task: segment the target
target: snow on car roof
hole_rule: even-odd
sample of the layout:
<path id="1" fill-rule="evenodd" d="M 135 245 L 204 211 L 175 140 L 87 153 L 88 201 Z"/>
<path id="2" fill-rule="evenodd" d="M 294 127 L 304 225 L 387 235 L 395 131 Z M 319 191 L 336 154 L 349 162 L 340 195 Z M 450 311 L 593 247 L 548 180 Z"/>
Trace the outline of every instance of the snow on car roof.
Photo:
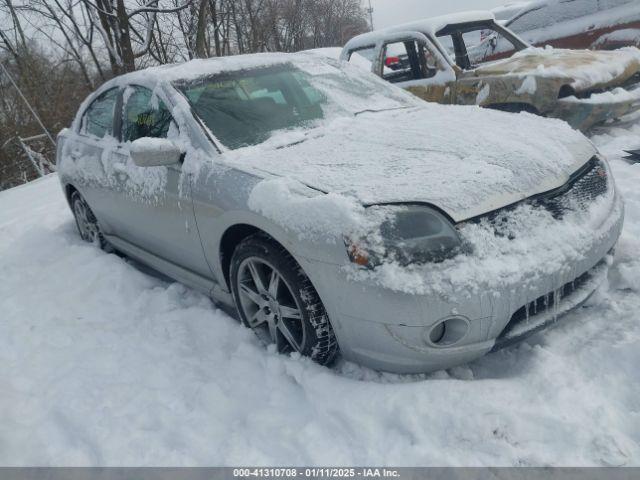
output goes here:
<path id="1" fill-rule="evenodd" d="M 518 17 L 524 14 L 548 5 L 553 5 L 561 2 L 559 0 L 533 0 L 528 2 L 523 6 L 517 14 L 512 16 L 507 20 L 512 21 L 517 17 Z"/>
<path id="2" fill-rule="evenodd" d="M 298 60 L 309 60 L 310 56 L 303 52 L 298 53 L 259 53 L 201 59 L 196 59 L 181 63 L 155 66 L 118 76 L 106 84 L 110 86 L 128 84 L 140 82 L 146 83 L 169 82 L 184 80 L 192 80 L 205 76 L 214 75 L 226 72 L 276 65 Z"/>
<path id="3" fill-rule="evenodd" d="M 508 20 L 512 18 L 517 14 L 523 11 L 524 9 L 529 7 L 533 3 L 530 1 L 516 1 L 494 8 L 491 10 L 494 14 L 497 20 Z"/>
<path id="4" fill-rule="evenodd" d="M 557 22 L 527 26 L 521 24 L 521 19 L 526 20 L 531 12 L 560 3 L 559 0 L 537 0 L 506 22 L 505 26 L 520 35 L 525 35 L 525 40 L 534 44 L 545 42 L 552 38 L 566 37 L 587 31 L 627 24 L 640 20 L 640 2 L 630 0 L 626 3 L 621 3 L 598 11 Z M 599 40 L 594 37 L 594 41 Z"/>
<path id="5" fill-rule="evenodd" d="M 81 115 L 92 101 L 107 90 L 116 87 L 124 87 L 128 85 L 139 85 L 154 89 L 159 85 L 184 80 L 194 80 L 202 77 L 240 70 L 264 67 L 298 61 L 317 62 L 321 61 L 321 55 L 302 52 L 298 53 L 262 53 L 238 55 L 226 57 L 216 57 L 204 59 L 195 59 L 187 62 L 155 66 L 121 75 L 106 82 L 86 98 L 79 108 L 78 113 L 72 125 L 72 129 L 76 130 L 79 126 Z"/>
<path id="6" fill-rule="evenodd" d="M 348 42 L 345 48 L 353 49 L 375 44 L 379 41 L 382 34 L 394 32 L 406 32 L 417 31 L 435 36 L 436 33 L 447 26 L 472 22 L 489 21 L 495 21 L 495 15 L 489 11 L 470 11 L 428 18 L 407 23 L 393 26 L 360 35 L 355 37 Z"/>

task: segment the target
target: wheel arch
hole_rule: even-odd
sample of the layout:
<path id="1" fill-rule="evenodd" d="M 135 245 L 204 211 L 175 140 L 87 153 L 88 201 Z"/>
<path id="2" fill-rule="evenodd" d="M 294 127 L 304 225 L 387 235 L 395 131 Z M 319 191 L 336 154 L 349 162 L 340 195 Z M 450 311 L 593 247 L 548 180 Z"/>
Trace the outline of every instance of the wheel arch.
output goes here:
<path id="1" fill-rule="evenodd" d="M 277 244 L 293 258 L 303 271 L 320 296 L 323 297 L 322 291 L 316 283 L 315 275 L 305 267 L 308 256 L 303 253 L 296 246 L 296 242 L 288 236 L 286 232 L 282 231 L 278 228 L 269 228 L 269 225 L 259 226 L 259 222 L 251 222 L 244 218 L 243 221 L 228 225 L 221 236 L 217 246 L 216 251 L 218 265 L 214 267 L 214 270 L 218 269 L 219 277 L 224 283 L 222 287 L 231 293 L 231 261 L 236 248 L 243 240 L 253 235 L 261 235 Z"/>
<path id="2" fill-rule="evenodd" d="M 227 226 L 219 240 L 216 254 L 223 280 L 228 291 L 231 291 L 230 273 L 231 267 L 231 260 L 236 247 L 245 239 L 253 235 L 261 235 L 270 240 L 276 243 L 283 249 L 303 268 L 298 249 L 295 246 L 295 242 L 289 239 L 285 231 L 282 231 L 278 228 L 269 228 L 269 225 L 260 226 L 260 222 L 252 222 L 246 218 L 241 219 L 243 220 Z M 308 272 L 305 273 L 309 276 Z"/>
<path id="3" fill-rule="evenodd" d="M 571 85 L 565 84 L 561 86 L 561 87 L 558 94 L 558 99 L 566 98 L 572 96 L 576 96 L 576 91 Z"/>
<path id="4" fill-rule="evenodd" d="M 75 191 L 79 193 L 79 190 L 73 185 L 69 183 L 65 185 L 64 184 L 63 190 L 64 188 L 65 197 L 67 201 L 67 202 L 71 207 L 71 197 Z"/>
<path id="5" fill-rule="evenodd" d="M 320 298 L 327 312 L 339 343 L 340 343 L 340 316 L 332 299 L 334 294 L 332 285 L 328 283 L 324 273 L 313 267 L 314 262 L 324 265 L 337 265 L 337 257 L 333 256 L 339 251 L 344 255 L 344 260 L 348 262 L 347 249 L 340 242 L 331 245 L 330 249 L 321 254 L 317 244 L 307 242 L 296 235 L 272 222 L 266 221 L 261 217 L 247 212 L 240 213 L 236 212 L 232 221 L 219 228 L 220 236 L 216 240 L 205 244 L 210 256 L 210 264 L 221 290 L 229 294 L 232 292 L 231 279 L 231 263 L 233 254 L 238 244 L 251 235 L 260 234 L 279 245 L 293 258 L 304 273 Z"/>
<path id="6" fill-rule="evenodd" d="M 234 252 L 238 244 L 248 237 L 257 234 L 263 234 L 267 236 L 280 244 L 273 236 L 256 226 L 246 223 L 240 223 L 229 226 L 221 236 L 217 254 L 223 276 L 227 289 L 231 291 L 230 273 L 231 261 Z"/>

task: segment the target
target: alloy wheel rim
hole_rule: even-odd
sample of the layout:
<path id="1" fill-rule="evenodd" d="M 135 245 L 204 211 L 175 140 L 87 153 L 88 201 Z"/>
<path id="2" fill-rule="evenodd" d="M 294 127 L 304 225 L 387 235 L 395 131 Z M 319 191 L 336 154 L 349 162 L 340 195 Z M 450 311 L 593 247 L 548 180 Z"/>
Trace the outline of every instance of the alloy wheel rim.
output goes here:
<path id="1" fill-rule="evenodd" d="M 74 211 L 81 236 L 85 241 L 95 241 L 97 234 L 96 224 L 90 220 L 88 208 L 83 200 L 77 200 L 74 204 Z"/>
<path id="2" fill-rule="evenodd" d="M 302 311 L 289 284 L 272 264 L 258 257 L 249 257 L 240 264 L 237 279 L 237 289 L 239 297 L 239 305 L 250 328 L 267 344 L 275 344 L 278 352 L 294 351 L 302 353 L 305 342 L 305 330 L 303 326 Z"/>

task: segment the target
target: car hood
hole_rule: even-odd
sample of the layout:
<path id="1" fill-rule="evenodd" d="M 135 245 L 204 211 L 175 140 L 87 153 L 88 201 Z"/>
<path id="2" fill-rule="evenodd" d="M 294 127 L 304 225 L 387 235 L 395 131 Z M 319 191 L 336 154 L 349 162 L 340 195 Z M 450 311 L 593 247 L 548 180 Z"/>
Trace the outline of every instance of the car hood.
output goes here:
<path id="1" fill-rule="evenodd" d="M 578 92 L 590 89 L 614 87 L 622 84 L 634 75 L 640 71 L 640 50 L 633 48 L 628 48 L 615 51 L 601 51 L 528 48 L 507 59 L 496 61 L 476 69 L 476 75 L 497 75 L 516 74 L 520 76 L 527 76 L 531 75 L 539 77 L 556 78 L 571 86 Z"/>
<path id="2" fill-rule="evenodd" d="M 545 119 L 528 114 L 511 114 L 463 106 L 445 106 L 427 103 L 423 106 L 393 111 L 364 113 L 352 118 L 341 118 L 319 128 L 303 132 L 282 134 L 257 147 L 248 147 L 225 154 L 230 165 L 295 179 L 315 189 L 354 197 L 364 205 L 395 203 L 425 203 L 437 206 L 458 222 L 492 211 L 565 184 L 571 175 L 595 154 L 596 150 L 584 136 L 561 121 Z"/>

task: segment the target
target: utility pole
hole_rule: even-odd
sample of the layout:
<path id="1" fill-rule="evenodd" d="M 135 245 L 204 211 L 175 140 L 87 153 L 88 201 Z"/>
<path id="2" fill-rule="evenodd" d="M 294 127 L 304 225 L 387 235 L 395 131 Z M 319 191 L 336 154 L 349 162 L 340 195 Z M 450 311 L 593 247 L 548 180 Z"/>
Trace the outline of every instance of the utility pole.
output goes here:
<path id="1" fill-rule="evenodd" d="M 366 10 L 367 14 L 368 12 L 370 23 L 370 28 L 372 32 L 374 30 L 373 15 L 373 11 L 374 11 L 371 4 L 371 0 L 368 0 L 368 7 Z"/>
<path id="2" fill-rule="evenodd" d="M 20 97 L 23 101 L 42 130 L 42 134 L 32 136 L 24 138 L 18 135 L 18 142 L 39 176 L 42 177 L 48 172 L 55 171 L 55 166 L 50 163 L 43 155 L 33 150 L 27 143 L 37 141 L 47 138 L 55 149 L 56 145 L 55 141 L 42 122 L 40 118 L 8 71 L 0 61 L 0 73 L 4 73 L 18 93 Z"/>
<path id="3" fill-rule="evenodd" d="M 55 142 L 35 111 L 30 104 L 18 86 L 15 82 L 12 77 L 2 63 L 0 63 L 0 67 L 11 83 L 17 91 L 19 95 L 26 105 L 30 111 L 36 121 L 41 128 L 44 133 L 43 134 L 51 143 L 55 148 Z"/>

